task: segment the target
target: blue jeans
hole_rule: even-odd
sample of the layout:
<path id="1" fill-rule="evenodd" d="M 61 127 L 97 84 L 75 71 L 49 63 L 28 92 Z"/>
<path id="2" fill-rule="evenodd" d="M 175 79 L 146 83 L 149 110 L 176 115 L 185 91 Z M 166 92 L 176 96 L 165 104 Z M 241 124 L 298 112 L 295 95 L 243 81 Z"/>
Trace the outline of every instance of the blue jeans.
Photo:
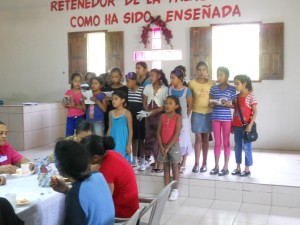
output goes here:
<path id="1" fill-rule="evenodd" d="M 244 129 L 243 127 L 234 127 L 234 131 L 235 149 L 234 147 L 235 153 L 236 163 L 239 164 L 243 163 L 242 162 L 242 150 L 244 147 L 245 155 L 245 166 L 248 167 L 253 165 L 252 150 L 252 142 L 246 141 L 245 141 L 243 137 Z"/>
<path id="2" fill-rule="evenodd" d="M 94 121 L 96 122 L 92 122 L 93 128 L 93 134 L 100 136 L 104 136 L 104 121 Z"/>
<path id="3" fill-rule="evenodd" d="M 86 116 L 77 116 L 75 117 L 67 117 L 66 131 L 66 135 L 67 137 L 70 136 L 74 135 L 74 134 L 76 127 L 81 120 L 86 118 L 84 117 Z"/>

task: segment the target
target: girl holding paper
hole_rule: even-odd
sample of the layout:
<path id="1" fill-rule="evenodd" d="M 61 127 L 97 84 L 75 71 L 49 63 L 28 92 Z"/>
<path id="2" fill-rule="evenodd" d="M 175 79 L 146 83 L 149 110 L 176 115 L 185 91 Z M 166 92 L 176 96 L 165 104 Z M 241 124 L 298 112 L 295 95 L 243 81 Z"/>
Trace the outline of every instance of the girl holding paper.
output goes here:
<path id="1" fill-rule="evenodd" d="M 83 104 L 83 106 L 86 112 L 86 117 L 87 121 L 91 122 L 93 126 L 93 134 L 100 135 L 98 136 L 103 136 L 104 134 L 104 113 L 107 109 L 107 103 L 106 96 L 101 90 L 102 86 L 103 87 L 104 83 L 103 79 L 102 79 L 98 77 L 92 77 L 90 81 L 90 85 L 93 95 L 94 96 L 89 99 L 95 103 L 93 104 L 86 104 L 88 105 Z"/>
<path id="2" fill-rule="evenodd" d="M 83 107 L 81 103 L 82 97 L 82 93 L 80 87 L 82 80 L 82 76 L 80 73 L 76 72 L 71 75 L 71 89 L 66 91 L 64 97 L 63 106 L 68 109 L 67 115 L 66 136 L 70 136 L 74 134 L 74 130 L 76 126 L 81 119 L 84 119 L 84 112 Z"/>

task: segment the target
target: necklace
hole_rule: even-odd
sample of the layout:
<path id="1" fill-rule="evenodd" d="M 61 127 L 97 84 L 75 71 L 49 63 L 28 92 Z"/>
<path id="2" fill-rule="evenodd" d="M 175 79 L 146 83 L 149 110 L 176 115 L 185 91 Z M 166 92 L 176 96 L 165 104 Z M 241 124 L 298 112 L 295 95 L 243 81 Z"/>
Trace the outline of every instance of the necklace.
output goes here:
<path id="1" fill-rule="evenodd" d="M 167 118 L 167 123 L 165 124 L 169 125 L 170 119 L 171 118 Z"/>

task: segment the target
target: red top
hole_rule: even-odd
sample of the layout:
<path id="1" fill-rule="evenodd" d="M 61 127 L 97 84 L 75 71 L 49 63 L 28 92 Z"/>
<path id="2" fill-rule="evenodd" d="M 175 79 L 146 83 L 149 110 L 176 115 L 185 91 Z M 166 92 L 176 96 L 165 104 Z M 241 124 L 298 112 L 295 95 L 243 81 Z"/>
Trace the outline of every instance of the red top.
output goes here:
<path id="1" fill-rule="evenodd" d="M 247 96 L 242 97 L 238 96 L 239 103 L 243 117 L 245 123 L 249 123 L 251 121 L 252 115 L 252 107 L 253 105 L 257 105 L 257 101 L 256 98 L 252 92 L 251 92 L 246 95 Z M 233 115 L 233 119 L 232 126 L 237 127 L 242 127 L 242 123 L 240 118 L 238 108 L 236 103 L 235 102 L 235 107 Z"/>
<path id="2" fill-rule="evenodd" d="M 135 175 L 131 165 L 129 163 L 121 154 L 112 150 L 108 150 L 106 155 L 98 171 L 101 172 L 105 178 L 108 184 L 114 184 L 113 200 L 114 202 L 116 217 L 124 218 L 128 218 L 132 216 L 136 211 L 139 207 L 138 190 Z"/>
<path id="3" fill-rule="evenodd" d="M 14 149 L 9 143 L 5 143 L 4 145 L 0 146 L 0 166 L 5 165 L 11 164 L 14 165 L 18 163 L 23 157 L 23 156 Z"/>
<path id="4" fill-rule="evenodd" d="M 175 133 L 176 129 L 177 117 L 178 119 L 179 114 L 176 113 L 175 115 L 170 118 L 169 119 L 166 113 L 164 113 L 161 117 L 161 134 L 162 144 L 168 144 L 172 138 Z M 176 142 L 180 141 L 178 137 Z"/>
<path id="5" fill-rule="evenodd" d="M 75 105 L 81 105 L 82 94 L 80 90 L 78 93 L 74 93 L 72 89 L 65 91 L 65 96 L 71 96 Z M 84 111 L 83 110 L 71 107 L 67 109 L 69 110 L 68 111 L 67 115 L 68 117 L 72 117 L 84 115 Z"/>

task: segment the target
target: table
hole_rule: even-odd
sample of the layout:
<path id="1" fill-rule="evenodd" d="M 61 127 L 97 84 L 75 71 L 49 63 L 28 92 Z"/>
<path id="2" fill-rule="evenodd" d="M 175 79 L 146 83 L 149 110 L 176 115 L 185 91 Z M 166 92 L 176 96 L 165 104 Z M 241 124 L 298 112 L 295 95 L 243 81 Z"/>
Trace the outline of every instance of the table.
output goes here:
<path id="1" fill-rule="evenodd" d="M 3 186 L 0 186 L 0 196 L 4 198 L 7 193 L 15 193 L 19 195 L 23 193 L 32 194 L 36 200 L 27 205 L 21 206 L 17 206 L 15 209 L 16 214 L 24 221 L 25 221 L 25 225 L 61 225 L 63 221 L 64 213 L 64 207 L 65 195 L 60 193 L 55 192 L 52 188 L 48 187 L 44 188 L 38 186 L 37 175 L 32 175 L 25 177 L 13 177 L 7 174 L 7 184 Z"/>

